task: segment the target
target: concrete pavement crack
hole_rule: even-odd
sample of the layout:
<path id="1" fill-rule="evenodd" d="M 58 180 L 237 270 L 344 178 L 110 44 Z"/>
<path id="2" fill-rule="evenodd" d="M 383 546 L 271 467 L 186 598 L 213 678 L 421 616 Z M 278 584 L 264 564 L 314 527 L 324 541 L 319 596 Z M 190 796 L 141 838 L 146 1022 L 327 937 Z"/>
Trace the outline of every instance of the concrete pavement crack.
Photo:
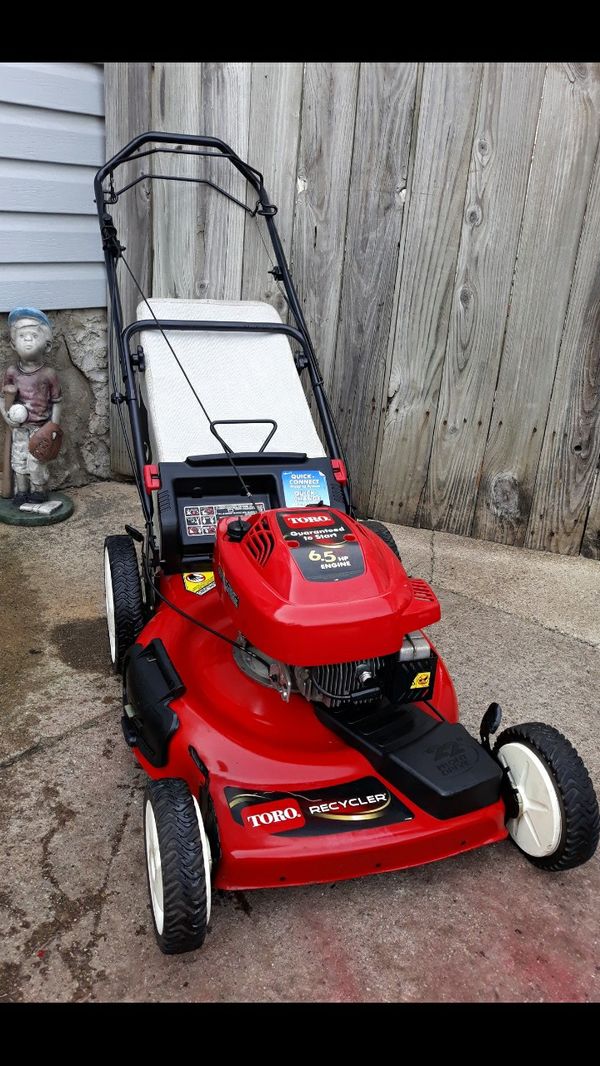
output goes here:
<path id="1" fill-rule="evenodd" d="M 96 953 L 100 938 L 99 930 L 105 903 L 107 902 L 108 884 L 113 864 L 121 845 L 134 801 L 138 793 L 137 785 L 132 785 L 129 792 L 129 800 L 126 804 L 124 812 L 111 844 L 111 850 L 103 881 L 97 896 L 98 905 L 93 918 L 92 931 L 87 943 L 88 951 Z M 95 983 L 95 975 L 93 971 L 93 961 L 88 961 L 81 968 L 76 978 L 77 985 L 74 996 L 74 1001 L 80 1002 L 89 1000 Z"/>
<path id="2" fill-rule="evenodd" d="M 65 739 L 76 734 L 86 731 L 105 719 L 114 714 L 114 709 L 108 709 L 99 715 L 57 736 L 44 739 L 37 741 L 29 747 L 0 760 L 0 771 L 40 752 L 45 751 L 55 746 Z"/>
<path id="3" fill-rule="evenodd" d="M 547 625 L 537 619 L 522 615 L 492 603 L 487 603 L 484 601 L 450 587 L 446 586 L 438 579 L 437 584 L 438 589 L 467 600 L 469 602 L 507 616 L 517 619 L 522 622 L 542 628 L 546 632 L 557 634 L 565 638 L 592 648 L 598 651 L 599 645 L 589 640 L 582 638 L 553 626 Z"/>

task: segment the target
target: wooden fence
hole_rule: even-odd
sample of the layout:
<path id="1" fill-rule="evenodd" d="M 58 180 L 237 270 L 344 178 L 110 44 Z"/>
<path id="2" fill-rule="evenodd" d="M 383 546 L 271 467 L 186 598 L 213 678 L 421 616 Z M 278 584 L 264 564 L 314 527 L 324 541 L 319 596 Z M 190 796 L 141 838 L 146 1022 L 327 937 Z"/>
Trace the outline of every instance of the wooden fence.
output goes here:
<path id="1" fill-rule="evenodd" d="M 266 188 L 279 209 L 277 223 L 306 315 L 353 475 L 358 508 L 383 519 L 541 549 L 600 558 L 600 166 L 600 64 L 480 63 L 292 63 L 120 64 L 106 64 L 106 130 L 109 155 L 137 133 L 148 128 L 219 136 L 264 174 Z M 265 299 L 285 310 L 257 224 L 233 204 L 200 186 L 143 182 L 114 208 L 133 267 L 148 292 L 162 296 Z M 222 161 L 209 160 L 206 174 L 245 198 L 243 179 Z M 189 158 L 156 156 L 155 173 L 187 173 Z M 115 467 L 124 470 L 122 450 L 115 437 Z M 128 292 L 129 311 L 138 300 Z"/>

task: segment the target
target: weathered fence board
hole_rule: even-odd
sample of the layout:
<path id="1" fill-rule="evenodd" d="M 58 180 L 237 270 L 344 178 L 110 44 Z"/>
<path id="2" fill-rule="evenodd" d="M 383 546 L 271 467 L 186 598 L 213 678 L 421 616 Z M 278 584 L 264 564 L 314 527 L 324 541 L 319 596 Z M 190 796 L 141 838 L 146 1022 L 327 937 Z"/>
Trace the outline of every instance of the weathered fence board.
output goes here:
<path id="1" fill-rule="evenodd" d="M 503 343 L 508 305 L 545 70 L 545 65 L 489 64 L 485 68 L 473 141 L 473 147 L 446 350 L 427 481 L 417 520 L 419 525 L 468 535 L 475 508 L 477 484 L 486 442 Z"/>
<path id="2" fill-rule="evenodd" d="M 303 71 L 302 63 L 252 63 L 252 70 L 248 162 L 264 175 L 265 186 L 272 202 L 278 207 L 277 226 L 286 256 L 290 254 L 293 220 L 293 212 L 296 180 Z M 246 217 L 245 224 L 242 299 L 264 300 L 273 304 L 285 320 L 286 304 L 277 284 L 268 272 L 274 262 L 264 219 Z M 247 202 L 254 208 L 257 197 L 253 189 L 248 186 Z"/>
<path id="3" fill-rule="evenodd" d="M 136 135 L 150 128 L 151 63 L 111 63 L 106 65 L 106 154 L 108 159 Z M 126 248 L 125 257 L 144 292 L 148 292 L 151 284 L 151 191 L 147 182 L 141 182 L 110 209 L 117 226 L 120 241 Z M 115 472 L 126 474 L 132 473 L 116 407 L 111 406 L 110 423 L 111 465 Z M 124 318 L 125 322 L 134 321 L 139 295 L 122 265 L 118 269 Z M 117 187 L 141 173 L 143 160 L 123 166 L 118 175 Z M 117 383 L 121 382 L 120 370 L 117 364 L 115 368 Z M 109 380 L 110 392 L 113 386 Z"/>
<path id="4" fill-rule="evenodd" d="M 291 268 L 301 304 L 326 386 L 330 386 L 333 370 L 342 277 L 350 175 L 355 124 L 358 80 L 358 63 L 308 63 L 305 72 Z"/>
<path id="5" fill-rule="evenodd" d="M 481 63 L 427 64 L 421 94 L 413 178 L 407 193 L 408 215 L 395 333 L 390 344 L 391 363 L 387 393 L 387 410 L 384 423 L 372 510 L 383 517 L 408 524 L 414 523 L 425 486 L 443 364 L 474 125 L 481 80 Z"/>
<path id="6" fill-rule="evenodd" d="M 544 439 L 538 468 L 525 546 L 576 555 L 583 536 L 600 450 L 600 245 L 598 238 L 600 227 L 600 161 L 597 160 L 587 207 Z"/>
<path id="7" fill-rule="evenodd" d="M 203 288 L 208 298 L 241 300 L 245 213 L 240 207 L 211 189 L 205 192 L 204 229 L 204 275 Z M 244 161 L 248 158 L 248 145 L 250 110 L 251 66 L 247 63 L 205 63 L 202 70 L 203 133 L 225 140 Z M 220 159 L 207 159 L 206 176 L 211 180 L 242 201 L 246 201 L 246 181 L 226 158 Z"/>
<path id="8" fill-rule="evenodd" d="M 334 369 L 331 381 L 331 395 L 352 473 L 355 502 L 365 512 L 369 505 L 369 493 L 376 457 L 377 436 L 385 384 L 386 357 L 403 214 L 417 76 L 417 64 L 382 64 L 366 63 L 361 65 L 357 103 L 356 126 L 348 206 L 344 268 Z"/>
<path id="9" fill-rule="evenodd" d="M 552 64 L 547 69 L 507 325 L 506 336 L 473 527 L 476 536 L 520 545 L 524 544 L 534 486 L 584 214 L 600 130 L 600 78 L 596 66 Z"/>
<path id="10" fill-rule="evenodd" d="M 153 256 L 152 291 L 154 296 L 192 299 L 206 296 L 203 285 L 204 250 L 200 221 L 204 208 L 204 191 L 202 186 L 194 183 L 154 180 L 152 184 L 153 206 Z M 202 124 L 201 65 L 196 63 L 156 63 L 152 81 L 152 128 L 163 132 L 197 133 Z M 198 157 L 175 153 L 147 157 L 145 161 L 154 174 L 200 177 L 203 169 L 198 166 Z"/>

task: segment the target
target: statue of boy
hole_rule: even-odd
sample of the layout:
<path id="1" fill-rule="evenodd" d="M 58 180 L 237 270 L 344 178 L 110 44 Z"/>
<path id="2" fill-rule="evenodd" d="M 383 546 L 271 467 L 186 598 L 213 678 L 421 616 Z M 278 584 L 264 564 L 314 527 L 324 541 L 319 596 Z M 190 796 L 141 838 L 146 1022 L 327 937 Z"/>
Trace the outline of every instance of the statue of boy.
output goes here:
<path id="1" fill-rule="evenodd" d="M 57 454 L 63 436 L 59 426 L 62 396 L 61 386 L 56 371 L 45 363 L 45 358 L 52 345 L 52 328 L 46 315 L 39 309 L 20 307 L 12 310 L 8 317 L 11 345 L 18 355 L 17 366 L 11 365 L 5 370 L 0 397 L 0 414 L 12 432 L 11 465 L 15 475 L 15 495 L 12 501 L 17 507 L 26 502 L 42 502 L 48 499 L 49 472 L 47 462 Z M 46 424 L 48 429 L 41 434 L 37 442 L 32 439 Z"/>

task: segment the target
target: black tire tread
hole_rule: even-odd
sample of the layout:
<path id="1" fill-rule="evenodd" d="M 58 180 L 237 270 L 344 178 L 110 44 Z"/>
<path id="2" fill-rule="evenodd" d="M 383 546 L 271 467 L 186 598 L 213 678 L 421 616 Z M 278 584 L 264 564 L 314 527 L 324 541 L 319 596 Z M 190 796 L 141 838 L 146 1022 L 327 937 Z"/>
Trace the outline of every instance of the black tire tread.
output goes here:
<path id="1" fill-rule="evenodd" d="M 521 742 L 532 748 L 545 763 L 553 777 L 557 788 L 565 819 L 565 826 L 557 850 L 550 856 L 537 858 L 527 855 L 528 860 L 538 867 L 553 872 L 558 872 L 579 866 L 590 859 L 596 851 L 600 833 L 600 816 L 597 798 L 588 771 L 574 746 L 554 727 L 541 723 L 533 722 L 510 727 L 500 734 L 494 746 L 495 756 L 504 744 L 511 742 Z"/>
<path id="2" fill-rule="evenodd" d="M 385 543 L 387 544 L 399 560 L 401 560 L 401 556 L 395 540 L 392 534 L 388 528 L 380 522 L 376 520 L 369 519 L 364 521 L 363 524 L 369 528 L 373 532 Z"/>
<path id="3" fill-rule="evenodd" d="M 112 535 L 105 539 L 105 548 L 108 552 L 111 569 L 115 617 L 116 659 L 114 666 L 116 673 L 121 671 L 125 654 L 130 646 L 135 642 L 144 624 L 144 611 L 140 575 L 135 547 L 130 537 L 125 535 Z"/>
<path id="4" fill-rule="evenodd" d="M 164 922 L 162 935 L 157 932 L 153 910 L 150 904 L 156 938 L 164 954 L 179 954 L 200 948 L 204 941 L 207 928 L 207 898 L 202 840 L 192 796 L 186 782 L 177 778 L 165 778 L 148 782 L 144 798 L 144 825 L 147 802 L 151 802 L 158 832 L 163 881 Z"/>

